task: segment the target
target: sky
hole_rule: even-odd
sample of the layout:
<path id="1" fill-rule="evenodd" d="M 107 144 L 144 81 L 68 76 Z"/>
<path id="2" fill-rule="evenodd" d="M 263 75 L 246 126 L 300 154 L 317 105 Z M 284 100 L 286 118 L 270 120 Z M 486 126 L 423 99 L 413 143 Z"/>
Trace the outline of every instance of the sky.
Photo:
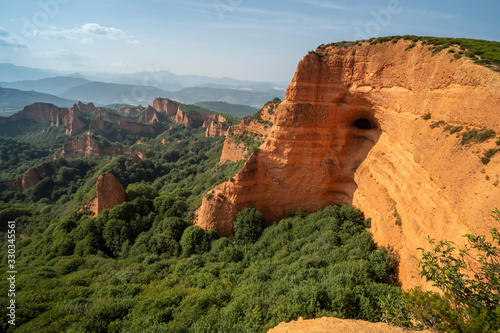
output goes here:
<path id="1" fill-rule="evenodd" d="M 359 1 L 295 0 L 114 0 L 3 0 L 0 15 L 0 62 L 8 62 L 16 65 L 76 72 L 110 72 L 129 73 L 146 71 L 150 72 L 167 70 L 177 74 L 191 74 L 282 83 L 290 82 L 298 63 L 307 52 L 322 44 L 345 40 L 355 40 L 381 36 L 410 34 L 417 35 L 473 38 L 500 41 L 500 2 L 493 0 L 464 1 L 460 0 L 363 0 Z"/>

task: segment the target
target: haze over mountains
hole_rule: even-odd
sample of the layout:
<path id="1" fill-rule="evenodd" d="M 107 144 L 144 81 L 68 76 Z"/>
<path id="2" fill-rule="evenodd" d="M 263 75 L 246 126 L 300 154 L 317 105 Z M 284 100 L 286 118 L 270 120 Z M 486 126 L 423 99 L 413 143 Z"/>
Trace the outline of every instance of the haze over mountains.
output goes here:
<path id="1" fill-rule="evenodd" d="M 116 103 L 136 104 L 150 104 L 157 97 L 164 97 L 191 104 L 209 101 L 224 102 L 259 107 L 275 97 L 284 98 L 285 92 L 284 86 L 277 83 L 261 82 L 240 80 L 229 78 L 213 78 L 205 76 L 189 75 L 177 75 L 168 71 L 148 72 L 141 72 L 129 74 L 107 73 L 65 73 L 58 71 L 18 66 L 3 62 L 0 66 L 0 85 L 2 92 L 0 111 L 1 115 L 8 115 L 20 110 L 23 106 L 36 101 L 41 101 L 55 104 L 62 107 L 71 105 L 76 101 L 93 102 L 97 105 L 104 105 Z M 24 99 L 28 103 L 21 103 Z M 38 92 L 45 95 L 36 95 Z"/>

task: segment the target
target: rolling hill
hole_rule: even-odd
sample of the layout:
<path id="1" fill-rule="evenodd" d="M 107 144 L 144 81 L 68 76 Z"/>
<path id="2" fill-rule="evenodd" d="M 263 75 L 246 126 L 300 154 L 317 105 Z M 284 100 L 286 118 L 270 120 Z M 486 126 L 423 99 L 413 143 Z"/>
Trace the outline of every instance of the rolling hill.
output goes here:
<path id="1" fill-rule="evenodd" d="M 201 102 L 194 104 L 213 111 L 230 114 L 240 118 L 243 118 L 252 114 L 256 113 L 260 109 L 249 106 L 238 104 L 232 104 L 225 102 L 207 102 Z"/>
<path id="2" fill-rule="evenodd" d="M 0 80 L 8 82 L 24 80 L 35 80 L 62 75 L 58 71 L 27 67 L 23 66 L 18 66 L 13 64 L 7 63 L 0 63 Z"/>
<path id="3" fill-rule="evenodd" d="M 51 103 L 61 107 L 71 107 L 76 101 L 74 100 L 62 98 L 48 94 L 41 93 L 33 91 L 24 91 L 16 89 L 4 88 L 0 88 L 0 116 L 8 116 L 18 111 L 23 109 L 24 106 L 37 102 Z"/>
<path id="4" fill-rule="evenodd" d="M 65 76 L 57 76 L 59 77 L 54 77 L 37 80 L 29 80 L 10 82 L 0 82 L 0 87 L 18 89 L 20 90 L 31 91 L 31 90 L 39 92 L 48 94 L 57 95 L 61 94 L 70 88 L 76 87 L 84 84 L 90 81 L 84 78 Z"/>
<path id="5" fill-rule="evenodd" d="M 58 96 L 63 98 L 74 99 L 90 102 L 91 101 L 98 104 L 108 104 L 121 103 L 137 105 L 138 104 L 147 104 L 152 102 L 157 96 L 168 96 L 167 92 L 157 88 L 149 86 L 108 83 L 94 81 L 96 82 L 90 82 L 67 90 Z"/>

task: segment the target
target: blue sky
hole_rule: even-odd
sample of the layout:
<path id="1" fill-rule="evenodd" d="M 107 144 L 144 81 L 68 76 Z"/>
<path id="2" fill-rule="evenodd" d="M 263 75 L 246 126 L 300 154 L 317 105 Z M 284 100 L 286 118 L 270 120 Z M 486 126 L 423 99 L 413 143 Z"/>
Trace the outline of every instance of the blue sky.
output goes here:
<path id="1" fill-rule="evenodd" d="M 123 0 L 3 0 L 0 15 L 0 62 L 9 62 L 25 66 L 83 72 L 129 72 L 167 70 L 177 74 L 191 74 L 288 83 L 292 77 L 297 64 L 303 56 L 321 44 L 337 41 L 398 34 L 445 36 L 500 40 L 500 3 L 496 0 L 469 1 L 455 0 L 363 0 L 359 1 L 297 0 L 145 0 L 141 1 Z"/>

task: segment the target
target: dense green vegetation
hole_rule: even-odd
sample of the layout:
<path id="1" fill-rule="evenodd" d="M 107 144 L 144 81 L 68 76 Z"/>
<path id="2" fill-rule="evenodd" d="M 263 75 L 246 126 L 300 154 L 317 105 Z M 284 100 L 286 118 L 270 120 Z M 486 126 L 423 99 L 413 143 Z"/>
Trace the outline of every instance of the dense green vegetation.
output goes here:
<path id="1" fill-rule="evenodd" d="M 374 38 L 364 41 L 355 41 L 351 42 L 345 41 L 337 42 L 319 46 L 317 52 L 323 55 L 326 47 L 330 46 L 341 47 L 347 47 L 357 45 L 363 42 L 368 42 L 374 44 L 389 42 L 396 43 L 400 40 L 412 41 L 413 42 L 406 50 L 410 49 L 417 45 L 416 43 L 420 42 L 424 45 L 428 45 L 435 55 L 439 51 L 447 50 L 454 55 L 457 59 L 463 56 L 469 57 L 477 63 L 493 68 L 495 70 L 500 70 L 500 42 L 461 38 L 452 38 L 425 36 L 406 35 L 402 36 L 389 36 Z"/>
<path id="2" fill-rule="evenodd" d="M 0 137 L 2 175 L 9 177 L 43 160 L 40 183 L 23 192 L 0 190 L 0 290 L 8 290 L 8 221 L 15 221 L 17 233 L 23 235 L 16 240 L 16 326 L 9 326 L 5 315 L 0 320 L 0 331 L 20 332 L 265 332 L 283 321 L 328 316 L 390 322 L 405 327 L 430 327 L 449 330 L 465 331 L 485 319 L 490 328 L 498 329 L 498 292 L 490 297 L 487 291 L 498 287 L 498 268 L 492 264 L 483 271 L 489 282 L 474 284 L 460 273 L 461 262 L 448 257 L 444 267 L 438 261 L 448 243 L 441 243 L 435 252 L 424 253 L 423 274 L 445 290 L 444 296 L 416 291 L 403 294 L 397 284 L 397 258 L 392 250 L 377 246 L 366 229 L 370 224 L 360 211 L 350 206 L 331 206 L 310 215 L 300 210 L 279 222 L 266 227 L 262 214 L 250 207 L 240 210 L 234 222 L 234 236 L 222 239 L 212 230 L 208 232 L 192 224 L 195 211 L 213 186 L 232 178 L 246 162 L 219 164 L 224 138 L 205 138 L 203 128 L 188 128 L 163 118 L 155 134 L 145 136 L 112 130 L 93 135 L 93 139 L 104 145 L 114 145 L 143 152 L 148 158 L 131 165 L 131 155 L 117 155 L 78 159 L 52 159 L 53 152 L 70 139 L 59 129 L 42 132 L 37 125 L 10 138 Z M 126 202 L 90 218 L 87 204 L 96 196 L 95 186 L 98 176 L 110 171 L 126 189 Z M 470 237 L 475 249 L 489 251 L 482 258 L 497 258 L 499 250 L 488 247 L 484 239 Z M 243 138 L 252 147 L 260 143 L 261 137 L 245 133 L 251 140 Z M 433 305 L 447 316 L 443 322 L 429 305 Z M 0 307 L 6 309 L 9 300 L 5 295 L 0 298 Z M 478 304 L 471 313 L 463 304 Z M 281 101 L 273 100 L 271 106 L 275 108 Z M 473 135 L 474 140 L 487 134 Z"/>
<path id="3" fill-rule="evenodd" d="M 175 205 L 173 198 L 141 191 L 136 188 L 134 200 L 118 206 L 95 219 L 79 218 L 53 219 L 46 227 L 35 232 L 32 236 L 18 241 L 18 253 L 17 332 L 73 331 L 78 332 L 249 332 L 264 332 L 281 322 L 303 317 L 333 316 L 378 321 L 381 315 L 379 297 L 389 295 L 396 298 L 400 289 L 394 286 L 396 259 L 390 250 L 377 247 L 365 229 L 363 215 L 351 207 L 331 207 L 306 217 L 297 214 L 265 229 L 260 237 L 220 238 L 195 226 L 187 226 L 178 211 L 170 209 Z M 240 218 L 240 228 L 245 229 L 245 222 L 252 226 L 254 211 L 248 210 Z M 6 288 L 6 280 L 3 275 L 0 288 Z M 6 318 L 1 318 L 4 329 Z M 126 195 L 131 195 L 130 185 Z"/>
<path id="4" fill-rule="evenodd" d="M 119 332 L 156 331 L 179 332 L 263 332 L 283 321 L 301 317 L 310 318 L 324 315 L 377 321 L 381 314 L 379 297 L 400 295 L 395 279 L 396 259 L 390 250 L 378 248 L 366 230 L 362 213 L 351 207 L 332 207 L 308 216 L 300 211 L 279 223 L 266 228 L 260 213 L 252 208 L 242 209 L 235 221 L 235 237 L 220 239 L 214 231 L 207 232 L 192 223 L 195 210 L 212 187 L 233 177 L 245 162 L 219 164 L 224 138 L 205 138 L 203 128 L 188 128 L 163 119 L 157 135 L 141 136 L 113 129 L 91 136 L 103 145 L 114 145 L 143 152 L 149 157 L 132 165 L 128 154 L 83 159 L 52 159 L 52 154 L 66 140 L 58 130 L 44 131 L 35 126 L 36 131 L 22 131 L 16 136 L 1 139 L 2 167 L 7 177 L 20 173 L 25 165 L 33 165 L 43 160 L 40 183 L 24 192 L 2 190 L 0 197 L 0 218 L 2 222 L 0 249 L 2 273 L 0 288 L 6 288 L 7 221 L 16 221 L 16 231 L 24 237 L 17 239 L 16 268 L 16 329 L 21 332 Z M 86 205 L 96 196 L 95 186 L 98 176 L 110 171 L 126 189 L 127 201 L 91 219 Z M 1 317 L 1 331 L 7 330 L 7 317 Z M 1 297 L 0 304 L 5 309 L 7 298 Z M 119 133 L 123 140 L 116 141 Z"/>
<path id="5" fill-rule="evenodd" d="M 41 149 L 28 142 L 22 142 L 8 138 L 0 137 L 0 181 L 3 181 L 15 178 L 18 175 L 25 171 L 26 167 L 33 166 L 41 163 L 46 157 L 50 155 L 50 151 L 47 149 Z"/>

